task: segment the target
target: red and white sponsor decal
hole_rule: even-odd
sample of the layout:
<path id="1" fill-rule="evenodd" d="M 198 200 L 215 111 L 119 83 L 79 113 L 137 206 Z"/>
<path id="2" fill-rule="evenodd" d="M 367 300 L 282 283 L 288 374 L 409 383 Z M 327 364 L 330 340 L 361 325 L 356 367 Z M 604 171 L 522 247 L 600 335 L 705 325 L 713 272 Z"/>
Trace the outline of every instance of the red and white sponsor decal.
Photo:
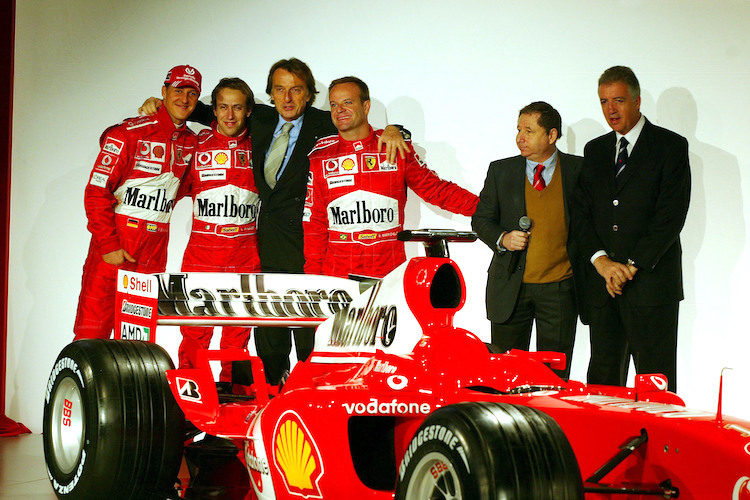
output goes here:
<path id="1" fill-rule="evenodd" d="M 330 202 L 328 206 L 328 212 L 329 230 L 343 232 L 381 232 L 400 227 L 399 208 L 397 199 L 379 194 L 361 190 L 357 190 L 346 194 Z"/>
<path id="2" fill-rule="evenodd" d="M 405 388 L 408 384 L 408 378 L 402 375 L 393 375 L 387 378 L 387 382 L 389 386 L 394 390 L 401 390 Z"/>
<path id="3" fill-rule="evenodd" d="M 238 225 L 252 224 L 256 221 L 260 207 L 260 199 L 258 193 L 230 184 L 206 190 L 196 195 L 193 210 L 193 214 L 196 220 L 221 225 L 231 224 Z M 213 170 L 200 173 L 216 172 Z"/>
<path id="4" fill-rule="evenodd" d="M 126 179 L 115 191 L 113 196 L 121 202 L 115 207 L 115 213 L 143 220 L 164 223 L 169 222 L 175 201 L 175 197 L 180 183 L 180 179 L 175 172 L 165 172 L 160 175 Z"/>
<path id="5" fill-rule="evenodd" d="M 422 337 L 422 329 L 406 301 L 404 290 L 404 275 L 408 263 L 404 263 L 395 270 L 354 299 L 347 309 L 341 311 L 318 327 L 315 337 L 315 348 L 310 359 L 312 363 L 368 363 L 377 351 L 400 356 L 410 354 Z M 405 382 L 397 376 L 389 382 L 397 387 Z M 387 374 L 389 368 L 384 364 L 378 369 Z M 370 371 L 377 365 L 371 365 Z"/>
<path id="6" fill-rule="evenodd" d="M 744 476 L 737 480 L 734 486 L 732 496 L 732 500 L 750 500 L 750 477 Z"/>
<path id="7" fill-rule="evenodd" d="M 305 202 L 305 206 L 311 207 L 313 205 L 314 201 L 314 194 L 313 186 L 308 184 L 306 194 Z"/>
<path id="8" fill-rule="evenodd" d="M 341 404 L 348 415 L 379 415 L 383 416 L 404 415 L 429 415 L 432 411 L 432 407 L 430 403 L 415 401 L 400 401 L 395 398 L 382 401 L 375 398 L 370 398 L 369 401 L 346 403 Z"/>
<path id="9" fill-rule="evenodd" d="M 94 169 L 109 174 L 112 172 L 113 168 L 117 163 L 118 158 L 117 157 L 103 151 L 99 155 L 96 161 Z"/>
<path id="10" fill-rule="evenodd" d="M 91 177 L 90 184 L 102 188 L 106 188 L 109 176 L 95 171 L 93 172 Z"/>
<path id="11" fill-rule="evenodd" d="M 363 165 L 362 172 L 366 173 L 377 172 L 389 172 L 398 170 L 398 165 L 389 163 L 384 160 L 385 156 L 380 154 L 365 154 L 363 157 Z"/>
<path id="12" fill-rule="evenodd" d="M 154 342 L 157 321 L 158 299 L 158 282 L 156 276 L 127 271 L 119 269 L 117 278 L 115 320 L 115 338 L 124 338 L 128 340 L 143 340 Z"/>
<path id="13" fill-rule="evenodd" d="M 268 500 L 275 499 L 276 497 L 270 473 L 270 468 L 269 461 L 266 451 L 265 441 L 261 429 L 261 423 L 263 411 L 261 410 L 254 418 L 249 428 L 245 445 L 245 461 L 248 472 L 251 478 L 251 483 L 259 500 Z"/>
<path id="14" fill-rule="evenodd" d="M 211 150 L 209 151 L 205 151 L 199 152 L 197 156 L 196 167 L 197 169 L 212 168 L 221 168 L 226 169 L 231 167 L 230 159 L 234 153 L 230 150 Z"/>
<path id="15" fill-rule="evenodd" d="M 123 271 L 118 282 L 118 289 L 123 292 L 143 297 L 152 298 L 158 298 L 158 289 L 156 276 L 137 273 L 131 273 Z"/>
<path id="16" fill-rule="evenodd" d="M 335 176 L 327 178 L 328 186 L 329 190 L 342 187 L 351 187 L 355 185 L 355 177 L 352 175 L 344 175 L 340 176 Z"/>
<path id="17" fill-rule="evenodd" d="M 359 172 L 359 166 L 358 155 L 353 154 L 340 157 L 327 159 L 323 161 L 324 170 L 324 174 L 326 177 L 334 175 L 354 174 Z"/>
<path id="18" fill-rule="evenodd" d="M 121 152 L 124 145 L 124 142 L 115 138 L 107 137 L 102 147 L 102 151 L 105 152 L 111 153 L 118 156 Z"/>
<path id="19" fill-rule="evenodd" d="M 208 170 L 199 170 L 199 178 L 201 182 L 222 181 L 227 180 L 227 170 L 223 169 L 212 169 Z"/>
<path id="20" fill-rule="evenodd" d="M 137 145 L 136 154 L 134 155 L 135 159 L 164 162 L 165 158 L 166 143 L 139 140 Z"/>
<path id="21" fill-rule="evenodd" d="M 160 175 L 162 172 L 162 164 L 144 161 L 136 161 L 135 166 L 134 164 L 133 169 L 145 172 L 151 174 L 156 175 Z"/>

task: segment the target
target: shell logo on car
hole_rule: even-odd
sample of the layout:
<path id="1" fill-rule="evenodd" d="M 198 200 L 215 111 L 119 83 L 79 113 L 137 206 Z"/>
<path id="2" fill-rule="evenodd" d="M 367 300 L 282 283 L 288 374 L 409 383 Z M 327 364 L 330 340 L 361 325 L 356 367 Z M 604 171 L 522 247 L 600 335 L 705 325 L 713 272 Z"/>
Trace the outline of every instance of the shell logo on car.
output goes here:
<path id="1" fill-rule="evenodd" d="M 323 474 L 323 467 L 318 447 L 298 415 L 292 411 L 287 411 L 279 419 L 274 434 L 274 461 L 283 478 L 288 491 L 292 494 L 301 495 L 306 498 L 322 498 L 318 484 Z"/>

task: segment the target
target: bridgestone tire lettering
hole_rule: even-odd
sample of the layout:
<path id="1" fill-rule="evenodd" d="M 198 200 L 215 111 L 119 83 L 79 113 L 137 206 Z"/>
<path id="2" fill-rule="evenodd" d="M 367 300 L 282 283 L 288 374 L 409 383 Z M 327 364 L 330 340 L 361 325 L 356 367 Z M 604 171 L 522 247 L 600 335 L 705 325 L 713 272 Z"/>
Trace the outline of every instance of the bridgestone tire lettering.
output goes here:
<path id="1" fill-rule="evenodd" d="M 184 417 L 173 397 L 166 381 L 165 371 L 173 368 L 171 360 L 164 350 L 155 344 L 136 341 L 92 339 L 73 342 L 64 348 L 52 369 L 45 397 L 43 424 L 44 453 L 49 477 L 58 498 L 74 500 L 95 499 L 162 499 L 174 494 L 174 484 L 180 465 L 184 435 Z"/>
<path id="2" fill-rule="evenodd" d="M 492 500 L 503 498 L 546 500 L 584 500 L 582 480 L 576 459 L 569 442 L 559 426 L 551 417 L 540 411 L 529 407 L 487 402 L 468 402 L 446 406 L 435 411 L 424 421 L 413 437 L 402 458 L 398 471 L 398 481 L 395 500 L 409 500 L 418 498 L 472 500 Z"/>

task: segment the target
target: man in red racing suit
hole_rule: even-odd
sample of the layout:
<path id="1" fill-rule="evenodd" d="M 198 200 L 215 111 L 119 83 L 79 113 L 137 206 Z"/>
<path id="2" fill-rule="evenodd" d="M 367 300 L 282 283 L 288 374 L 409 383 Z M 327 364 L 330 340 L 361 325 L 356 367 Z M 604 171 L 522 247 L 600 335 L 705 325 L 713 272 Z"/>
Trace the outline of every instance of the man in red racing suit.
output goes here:
<path id="1" fill-rule="evenodd" d="M 305 272 L 309 274 L 322 274 L 345 277 L 351 274 L 382 277 L 406 260 L 403 242 L 397 240 L 397 233 L 403 228 L 404 212 L 408 187 L 425 200 L 451 212 L 471 216 L 476 209 L 478 197 L 457 185 L 439 178 L 436 173 L 426 167 L 412 151 L 405 160 L 398 158 L 396 164 L 386 163 L 384 154 L 378 152 L 377 143 L 381 131 L 374 131 L 367 121 L 370 101 L 366 84 L 353 76 L 334 80 L 329 88 L 332 119 L 340 135 L 320 139 L 310 154 L 310 175 L 303 219 L 304 229 Z"/>
<path id="2" fill-rule="evenodd" d="M 185 126 L 185 121 L 196 105 L 200 92 L 201 74 L 191 66 L 177 66 L 168 72 L 162 91 L 165 104 L 156 116 L 131 118 L 106 130 L 100 140 L 101 148 L 85 190 L 84 203 L 92 238 L 83 270 L 82 286 L 74 328 L 75 338 L 109 338 L 114 326 L 114 300 L 118 268 L 144 273 L 163 272 L 166 265 L 169 222 L 180 182 L 194 153 L 196 135 Z"/>
<path id="3" fill-rule="evenodd" d="M 251 141 L 246 124 L 254 102 L 254 96 L 248 85 L 240 78 L 223 78 L 212 92 L 212 105 L 216 118 L 211 129 L 201 131 L 192 168 L 183 181 L 183 193 L 193 198 L 193 221 L 191 233 L 183 258 L 182 272 L 221 272 L 254 273 L 261 272 L 256 230 L 260 201 L 253 175 Z M 209 348 L 213 327 L 191 327 L 181 326 L 183 338 L 178 351 L 180 369 L 194 367 L 197 348 Z M 220 348 L 246 348 L 252 329 L 247 327 L 233 327 L 223 326 Z M 231 363 L 222 364 L 219 382 L 231 383 Z"/>

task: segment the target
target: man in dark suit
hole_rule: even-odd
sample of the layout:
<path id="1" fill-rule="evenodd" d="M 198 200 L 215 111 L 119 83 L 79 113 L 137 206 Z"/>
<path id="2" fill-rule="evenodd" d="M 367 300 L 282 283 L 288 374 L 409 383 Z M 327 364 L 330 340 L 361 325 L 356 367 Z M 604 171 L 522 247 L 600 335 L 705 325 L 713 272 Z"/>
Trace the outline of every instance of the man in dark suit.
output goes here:
<path id="1" fill-rule="evenodd" d="M 274 106 L 255 103 L 248 121 L 252 147 L 252 160 L 255 182 L 261 201 L 258 228 L 258 245 L 262 273 L 304 273 L 302 214 L 306 196 L 309 165 L 308 154 L 320 137 L 337 134 L 329 112 L 312 107 L 317 92 L 313 75 L 308 65 L 296 58 L 278 60 L 269 71 L 266 90 Z M 275 384 L 290 367 L 291 337 L 288 328 L 267 327 L 255 329 L 256 350 L 264 363 L 267 380 Z M 379 146 L 385 143 L 388 160 L 394 162 L 397 150 L 403 158 L 409 149 L 398 128 L 392 125 L 387 127 Z M 314 342 L 314 328 L 298 328 L 294 329 L 297 358 L 304 361 L 312 351 Z M 215 119 L 211 107 L 200 102 L 188 120 L 208 125 Z M 152 98 L 145 102 L 139 112 L 151 115 L 161 103 Z"/>
<path id="2" fill-rule="evenodd" d="M 563 352 L 567 357 L 567 367 L 557 373 L 566 379 L 569 375 L 578 313 L 575 284 L 580 283 L 581 269 L 576 246 L 568 231 L 570 209 L 569 204 L 577 184 L 582 158 L 560 152 L 555 143 L 562 135 L 560 114 L 546 102 L 533 102 L 519 111 L 516 143 L 522 155 L 491 162 L 477 209 L 472 219 L 472 227 L 493 252 L 493 258 L 489 269 L 486 296 L 487 316 L 492 324 L 492 343 L 504 351 L 514 348 L 529 350 L 532 323 L 536 320 L 537 350 Z M 527 216 L 534 222 L 530 232 L 519 229 L 520 218 Z"/>
<path id="3" fill-rule="evenodd" d="M 584 148 L 584 161 L 580 178 L 579 205 L 581 210 L 574 218 L 574 233 L 579 240 L 582 255 L 590 260 L 596 272 L 587 273 L 586 298 L 590 320 L 591 358 L 588 373 L 588 383 L 625 385 L 631 354 L 638 373 L 661 373 L 667 376 L 669 390 L 676 390 L 676 360 L 678 305 L 683 298 L 680 233 L 685 221 L 689 203 L 691 183 L 687 140 L 670 131 L 652 124 L 640 113 L 640 85 L 631 68 L 616 66 L 605 71 L 599 79 L 598 93 L 604 116 L 613 131 L 589 142 Z"/>

